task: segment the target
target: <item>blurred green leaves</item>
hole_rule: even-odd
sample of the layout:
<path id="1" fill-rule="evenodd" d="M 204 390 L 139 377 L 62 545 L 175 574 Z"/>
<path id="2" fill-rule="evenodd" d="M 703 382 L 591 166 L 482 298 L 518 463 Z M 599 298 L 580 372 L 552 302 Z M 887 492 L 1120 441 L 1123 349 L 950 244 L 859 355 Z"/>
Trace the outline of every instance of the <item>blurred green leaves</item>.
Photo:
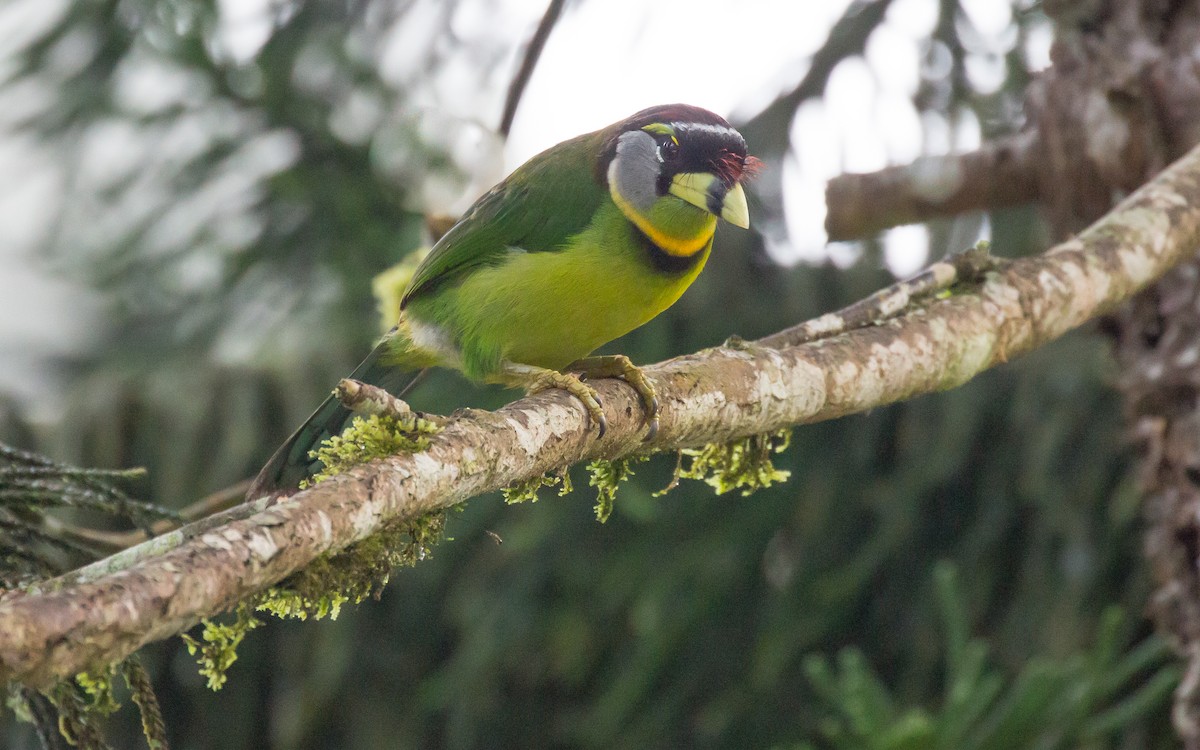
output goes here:
<path id="1" fill-rule="evenodd" d="M 48 245 L 63 269 L 104 292 L 110 301 L 109 334 L 94 343 L 105 355 L 89 362 L 89 370 L 115 357 L 155 360 L 160 366 L 204 356 L 229 363 L 297 362 L 334 342 L 353 350 L 369 339 L 371 329 L 362 327 L 371 276 L 416 243 L 420 219 L 402 208 L 413 186 L 389 182 L 375 166 L 384 141 L 418 152 L 422 149 L 406 108 L 404 92 L 383 83 L 372 56 L 404 11 L 369 11 L 369 4 L 287 3 L 270 9 L 269 35 L 251 58 L 236 57 L 214 2 L 159 3 L 127 1 L 66 6 L 48 31 L 24 49 L 5 87 L 55 88 L 56 95 L 14 125 L 53 146 L 61 157 L 67 178 L 56 233 Z M 371 100 L 385 117 L 371 138 L 340 137 L 331 127 L 351 96 Z M 299 317 L 314 338 L 283 334 Z"/>
<path id="2" fill-rule="evenodd" d="M 1151 714 L 1166 700 L 1179 681 L 1183 669 L 1170 661 L 1170 649 L 1158 637 L 1150 637 L 1130 649 L 1127 620 L 1119 608 L 1106 609 L 1090 651 L 1059 659 L 1033 657 L 1010 679 L 991 665 L 987 641 L 968 637 L 970 627 L 960 582 L 952 564 L 940 564 L 934 571 L 945 639 L 946 677 L 941 704 L 935 714 L 899 703 L 859 648 L 841 650 L 835 663 L 816 655 L 805 659 L 805 671 L 828 714 L 817 723 L 831 748 L 860 750 L 1008 750 L 1012 748 L 1079 748 L 1108 746 L 1103 740 L 1119 737 L 1130 724 Z"/>

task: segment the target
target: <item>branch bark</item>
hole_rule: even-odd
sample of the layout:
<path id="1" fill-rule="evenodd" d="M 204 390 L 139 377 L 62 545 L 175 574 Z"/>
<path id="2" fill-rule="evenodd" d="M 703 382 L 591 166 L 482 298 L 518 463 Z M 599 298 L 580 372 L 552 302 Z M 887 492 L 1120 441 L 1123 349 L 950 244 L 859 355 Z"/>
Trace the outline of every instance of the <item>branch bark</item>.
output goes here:
<path id="1" fill-rule="evenodd" d="M 827 214 L 825 228 L 831 242 L 861 238 L 891 227 L 971 211 L 1024 204 L 1038 199 L 1039 195 L 1037 132 L 1028 131 L 987 145 L 969 154 L 923 157 L 908 165 L 890 167 L 873 173 L 845 174 L 829 180 L 826 191 Z"/>
<path id="2" fill-rule="evenodd" d="M 495 412 L 467 411 L 452 419 L 424 452 L 371 462 L 268 507 L 259 502 L 250 516 L 153 540 L 85 574 L 52 581 L 37 592 L 11 592 L 0 605 L 0 677 L 37 686 L 122 658 L 148 642 L 172 635 L 305 567 L 319 555 L 335 552 L 380 530 L 384 524 L 454 505 L 470 497 L 589 458 L 696 446 L 838 417 L 961 384 L 986 369 L 1042 345 L 1119 304 L 1193 253 L 1200 243 L 1200 149 L 1196 149 L 1128 199 L 1086 232 L 1038 257 L 1017 260 L 989 273 L 981 284 L 878 325 L 794 347 L 788 330 L 745 348 L 718 347 L 646 368 L 662 402 L 661 428 L 654 442 L 642 443 L 641 408 L 636 394 L 626 384 L 608 379 L 595 383 L 607 407 L 609 433 L 597 441 L 579 404 L 565 394 L 549 392 L 515 402 Z"/>

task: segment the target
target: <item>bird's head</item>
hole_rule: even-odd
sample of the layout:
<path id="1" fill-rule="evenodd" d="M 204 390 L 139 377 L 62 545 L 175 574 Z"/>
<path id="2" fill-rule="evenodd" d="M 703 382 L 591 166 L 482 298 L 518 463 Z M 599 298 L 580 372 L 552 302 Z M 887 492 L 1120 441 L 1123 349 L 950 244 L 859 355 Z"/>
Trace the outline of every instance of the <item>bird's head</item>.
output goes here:
<path id="1" fill-rule="evenodd" d="M 614 200 L 628 218 L 657 241 L 659 234 L 682 241 L 695 227 L 704 226 L 710 238 L 717 216 L 741 228 L 749 227 L 749 212 L 742 184 L 760 168 L 760 161 L 748 155 L 743 136 L 719 115 L 694 106 L 675 104 L 655 107 L 641 111 L 612 127 L 598 166 Z"/>

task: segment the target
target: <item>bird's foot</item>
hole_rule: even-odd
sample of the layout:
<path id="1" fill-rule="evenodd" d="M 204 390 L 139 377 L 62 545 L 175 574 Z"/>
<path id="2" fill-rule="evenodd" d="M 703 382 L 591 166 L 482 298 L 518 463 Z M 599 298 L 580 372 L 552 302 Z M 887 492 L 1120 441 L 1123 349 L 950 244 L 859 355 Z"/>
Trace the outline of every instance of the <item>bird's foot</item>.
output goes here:
<path id="1" fill-rule="evenodd" d="M 572 363 L 563 369 L 591 378 L 617 377 L 626 381 L 638 394 L 642 401 L 644 408 L 645 422 L 648 428 L 644 440 L 648 441 L 653 440 L 659 430 L 659 404 L 655 390 L 642 370 L 632 363 L 630 359 L 623 355 L 606 355 L 585 358 Z"/>
<path id="2" fill-rule="evenodd" d="M 607 430 L 607 422 L 597 393 L 594 388 L 584 382 L 575 374 L 546 369 L 537 368 L 536 374 L 526 384 L 527 392 L 531 395 L 550 389 L 558 389 L 568 392 L 582 402 L 593 424 L 597 425 L 598 437 L 603 437 Z"/>

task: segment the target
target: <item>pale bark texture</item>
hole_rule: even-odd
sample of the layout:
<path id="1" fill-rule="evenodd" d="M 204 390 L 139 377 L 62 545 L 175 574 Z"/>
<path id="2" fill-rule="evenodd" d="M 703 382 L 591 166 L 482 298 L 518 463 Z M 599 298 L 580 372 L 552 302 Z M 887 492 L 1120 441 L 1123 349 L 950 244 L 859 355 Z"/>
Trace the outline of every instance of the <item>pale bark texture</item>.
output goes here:
<path id="1" fill-rule="evenodd" d="M 597 440 L 580 405 L 565 393 L 549 392 L 510 405 L 494 413 L 470 411 L 453 418 L 425 451 L 368 463 L 273 505 L 253 505 L 247 518 L 235 513 L 174 534 L 42 587 L 42 593 L 11 593 L 0 605 L 0 675 L 36 686 L 121 658 L 147 643 L 174 634 L 301 569 L 322 554 L 336 552 L 394 522 L 452 506 L 472 496 L 586 459 L 703 445 L 836 417 L 959 385 L 984 370 L 1044 344 L 1121 303 L 1193 252 L 1200 240 L 1200 148 L 1138 192 L 1092 229 L 1038 257 L 1007 263 L 949 297 L 909 309 L 898 318 L 811 343 L 789 347 L 789 330 L 748 346 L 715 348 L 646 369 L 662 401 L 661 429 L 653 443 L 643 443 L 642 410 L 631 388 L 612 380 L 596 381 L 610 422 L 606 438 Z"/>
<path id="2" fill-rule="evenodd" d="M 1048 168 L 1039 172 L 1041 202 L 1055 234 L 1063 237 L 1107 209 L 1113 195 L 1128 190 L 1200 139 L 1200 70 L 1193 52 L 1200 41 L 1200 3 L 1141 2 L 1052 3 L 1061 30 L 1054 48 L 1055 74 L 1031 95 L 1031 107 Z M 1200 372 L 1196 358 L 1200 267 L 1193 247 L 1192 256 L 1113 319 L 1127 412 L 1142 457 L 1140 474 L 1147 525 L 1146 550 L 1158 587 L 1150 606 L 1160 628 L 1187 660 L 1188 670 L 1177 691 L 1173 715 L 1174 726 L 1188 748 L 1200 748 L 1200 579 L 1197 574 L 1199 524 L 1195 512 L 1200 444 L 1195 438 Z"/>
<path id="3" fill-rule="evenodd" d="M 1047 0 L 1042 7 L 1057 25 L 1051 68 L 1034 81 L 1026 94 L 1026 129 L 1006 142 L 987 145 L 977 153 L 942 158 L 865 175 L 849 175 L 830 181 L 827 229 L 839 238 L 860 237 L 899 223 L 953 214 L 965 209 L 1000 207 L 1024 200 L 1037 203 L 1056 238 L 1066 238 L 1106 212 L 1117 197 L 1133 189 L 1200 141 L 1200 2 L 1194 0 Z M 1146 548 L 1158 589 L 1150 606 L 1160 628 L 1188 661 L 1188 672 L 1178 689 L 1173 716 L 1176 729 L 1188 748 L 1200 748 L 1200 500 L 1200 264 L 1192 247 L 1185 262 L 1108 322 L 1115 337 L 1127 414 L 1142 458 L 1140 474 L 1148 526 Z M 973 167 L 990 161 L 1007 175 L 1004 187 L 992 185 L 998 174 Z M 884 210 L 871 216 L 862 208 L 873 204 Z"/>

